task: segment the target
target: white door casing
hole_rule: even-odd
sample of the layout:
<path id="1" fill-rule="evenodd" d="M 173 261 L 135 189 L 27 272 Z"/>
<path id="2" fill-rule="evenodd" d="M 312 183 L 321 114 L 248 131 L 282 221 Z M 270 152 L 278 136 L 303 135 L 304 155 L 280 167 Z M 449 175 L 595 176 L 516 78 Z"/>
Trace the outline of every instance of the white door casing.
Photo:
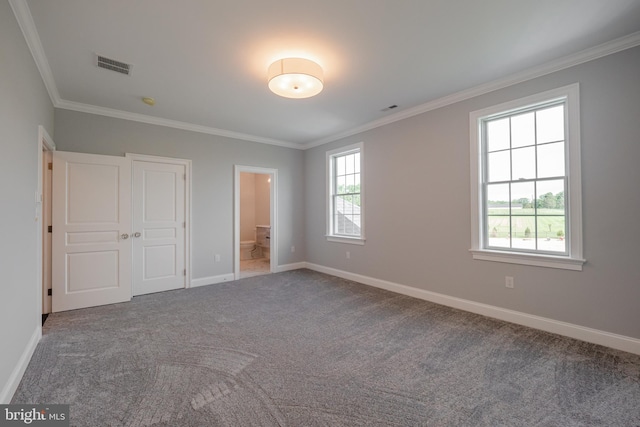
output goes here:
<path id="1" fill-rule="evenodd" d="M 185 263 L 186 207 L 186 166 L 182 164 L 133 160 L 133 295 L 138 295 L 175 289 L 184 288 L 187 283 L 187 271 Z"/>
<path id="2" fill-rule="evenodd" d="M 52 278 L 51 268 L 52 258 L 51 254 L 52 246 L 52 233 L 48 231 L 52 223 L 51 209 L 52 201 L 52 170 L 48 168 L 52 161 L 52 152 L 47 150 L 42 152 L 43 156 L 43 165 L 42 172 L 43 176 L 42 205 L 42 254 L 43 258 L 42 265 L 42 291 L 43 299 L 42 314 L 51 313 L 51 301 L 52 297 L 47 294 L 51 288 Z"/>
<path id="3" fill-rule="evenodd" d="M 51 176 L 44 173 L 48 171 L 46 164 L 45 157 L 51 162 L 50 152 L 56 149 L 55 144 L 50 136 L 43 126 L 38 126 L 37 173 L 36 214 L 36 234 L 37 238 L 36 247 L 36 269 L 38 281 L 37 292 L 37 317 L 40 322 L 42 313 L 51 313 L 51 302 L 47 295 L 46 289 L 50 287 L 51 279 L 51 242 L 50 235 L 45 227 L 45 217 L 49 226 L 51 223 Z M 48 188 L 45 185 L 45 177 L 49 178 Z"/>
<path id="4" fill-rule="evenodd" d="M 52 265 L 53 312 L 127 301 L 131 298 L 131 212 L 131 162 L 129 158 L 65 152 L 53 152 Z"/>

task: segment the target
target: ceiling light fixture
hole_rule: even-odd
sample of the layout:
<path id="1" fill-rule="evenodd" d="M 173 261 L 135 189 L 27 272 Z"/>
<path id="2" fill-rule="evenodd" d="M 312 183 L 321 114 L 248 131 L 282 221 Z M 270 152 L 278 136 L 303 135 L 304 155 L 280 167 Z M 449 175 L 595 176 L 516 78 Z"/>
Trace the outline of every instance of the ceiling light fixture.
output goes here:
<path id="1" fill-rule="evenodd" d="M 269 89 L 277 95 L 288 98 L 294 98 L 298 99 L 311 97 L 320 93 L 323 89 L 323 70 L 318 64 L 310 60 L 299 58 L 283 58 L 271 64 L 268 70 L 268 79 Z"/>

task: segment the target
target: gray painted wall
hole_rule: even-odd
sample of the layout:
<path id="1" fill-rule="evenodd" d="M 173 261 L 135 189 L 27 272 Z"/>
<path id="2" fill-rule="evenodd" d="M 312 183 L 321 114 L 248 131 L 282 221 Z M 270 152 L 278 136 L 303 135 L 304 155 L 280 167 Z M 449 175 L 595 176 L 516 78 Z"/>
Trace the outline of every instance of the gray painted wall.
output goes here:
<path id="1" fill-rule="evenodd" d="M 192 160 L 192 279 L 215 276 L 233 273 L 233 180 L 235 164 L 278 169 L 278 231 L 279 247 L 278 260 L 280 265 L 304 261 L 304 164 L 303 151 L 169 128 L 78 112 L 56 109 L 55 113 L 56 139 L 57 150 L 119 156 L 128 152 L 133 153 L 188 159 Z M 215 254 L 221 254 L 221 262 L 214 262 Z M 296 246 L 296 253 L 291 253 L 290 246 Z"/>
<path id="2" fill-rule="evenodd" d="M 305 152 L 307 261 L 325 266 L 465 299 L 632 337 L 640 339 L 640 270 L 637 250 L 640 238 L 640 49 L 635 48 L 381 127 Z M 576 82 L 581 84 L 581 109 L 584 253 L 587 262 L 582 272 L 472 260 L 470 252 L 470 203 L 469 112 Z M 366 245 L 360 246 L 329 242 L 325 239 L 325 151 L 361 141 L 365 147 Z M 505 275 L 515 276 L 515 290 L 505 289 Z M 346 260 L 345 251 L 350 251 L 352 259 Z"/>
<path id="3" fill-rule="evenodd" d="M 0 354 L 0 390 L 7 386 L 9 379 L 30 339 L 38 328 L 40 319 L 36 310 L 42 305 L 37 299 L 37 288 L 39 280 L 36 273 L 36 227 L 39 223 L 35 222 L 35 195 L 37 188 L 37 155 L 38 125 L 44 126 L 51 135 L 53 130 L 53 107 L 39 73 L 8 2 L 0 1 L 0 91 L 0 146 L 2 150 L 0 157 L 0 206 L 2 218 L 0 222 L 0 263 L 2 275 L 0 286 L 0 340 L 2 347 Z"/>

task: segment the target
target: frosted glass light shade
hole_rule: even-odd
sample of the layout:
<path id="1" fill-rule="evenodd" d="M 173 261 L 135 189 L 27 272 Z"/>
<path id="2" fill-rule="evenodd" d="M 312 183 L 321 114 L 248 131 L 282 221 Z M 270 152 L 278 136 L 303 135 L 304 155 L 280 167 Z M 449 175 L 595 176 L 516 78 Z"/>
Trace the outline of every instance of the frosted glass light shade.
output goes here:
<path id="1" fill-rule="evenodd" d="M 322 91 L 323 87 L 323 69 L 316 63 L 307 59 L 297 58 L 283 58 L 271 64 L 268 70 L 268 81 L 269 89 L 277 95 L 289 98 L 307 98 L 316 95 Z"/>

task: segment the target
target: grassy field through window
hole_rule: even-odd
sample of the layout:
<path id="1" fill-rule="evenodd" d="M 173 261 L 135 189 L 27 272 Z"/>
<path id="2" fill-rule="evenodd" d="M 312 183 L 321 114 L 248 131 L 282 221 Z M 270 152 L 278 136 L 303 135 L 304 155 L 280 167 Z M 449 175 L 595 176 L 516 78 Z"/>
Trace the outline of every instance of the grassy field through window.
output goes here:
<path id="1" fill-rule="evenodd" d="M 498 247 L 540 250 L 556 252 L 565 252 L 566 247 L 564 238 L 566 234 L 564 209 L 513 209 L 510 217 L 508 209 L 488 209 L 487 234 L 489 238 L 489 246 Z"/>

